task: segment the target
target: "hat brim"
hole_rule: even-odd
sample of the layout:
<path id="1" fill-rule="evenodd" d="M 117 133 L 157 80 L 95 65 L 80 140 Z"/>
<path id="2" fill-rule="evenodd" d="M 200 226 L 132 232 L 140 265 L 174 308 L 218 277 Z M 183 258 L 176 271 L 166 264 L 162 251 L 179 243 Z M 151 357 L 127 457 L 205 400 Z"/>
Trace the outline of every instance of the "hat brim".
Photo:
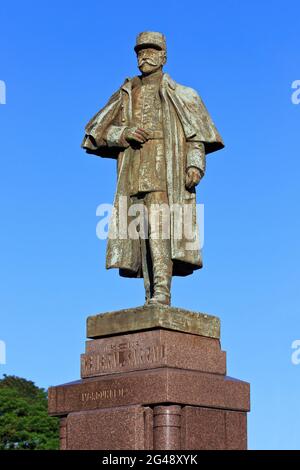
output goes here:
<path id="1" fill-rule="evenodd" d="M 134 48 L 135 52 L 137 52 L 142 49 L 148 48 L 152 48 L 163 51 L 165 49 L 161 46 L 160 45 L 149 42 L 145 42 L 147 43 L 142 43 L 135 46 Z"/>

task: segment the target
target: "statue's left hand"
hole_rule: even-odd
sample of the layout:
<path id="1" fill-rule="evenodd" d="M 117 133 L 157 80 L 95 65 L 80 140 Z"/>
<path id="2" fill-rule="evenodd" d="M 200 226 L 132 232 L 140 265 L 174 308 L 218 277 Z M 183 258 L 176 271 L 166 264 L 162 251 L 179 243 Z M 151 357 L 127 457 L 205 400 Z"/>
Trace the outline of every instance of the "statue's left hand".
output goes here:
<path id="1" fill-rule="evenodd" d="M 203 175 L 202 175 L 200 170 L 196 167 L 192 167 L 192 166 L 188 168 L 186 174 L 186 178 L 185 185 L 187 189 L 191 189 L 199 184 L 200 181 Z"/>

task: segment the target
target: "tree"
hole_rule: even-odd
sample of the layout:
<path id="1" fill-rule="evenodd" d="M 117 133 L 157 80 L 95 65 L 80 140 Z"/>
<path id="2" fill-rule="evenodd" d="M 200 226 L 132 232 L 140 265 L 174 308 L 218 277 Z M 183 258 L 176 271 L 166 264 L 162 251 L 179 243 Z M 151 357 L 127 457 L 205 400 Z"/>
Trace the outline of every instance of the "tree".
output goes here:
<path id="1" fill-rule="evenodd" d="M 32 382 L 20 377 L 4 375 L 0 382 L 0 450 L 22 450 L 26 449 L 37 450 L 59 449 L 59 422 L 58 418 L 49 417 L 47 411 L 47 392 L 43 389 L 38 387 Z"/>

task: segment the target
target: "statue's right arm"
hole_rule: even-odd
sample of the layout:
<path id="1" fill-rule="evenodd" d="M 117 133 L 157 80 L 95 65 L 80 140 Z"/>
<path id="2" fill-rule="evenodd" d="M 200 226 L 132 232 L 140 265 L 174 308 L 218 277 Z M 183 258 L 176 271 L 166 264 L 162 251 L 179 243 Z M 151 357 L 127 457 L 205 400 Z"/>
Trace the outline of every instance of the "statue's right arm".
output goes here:
<path id="1" fill-rule="evenodd" d="M 112 156 L 111 152 L 112 150 L 115 154 L 118 149 L 129 147 L 129 143 L 124 139 L 124 132 L 127 127 L 126 125 L 121 125 L 122 103 L 122 94 L 120 89 L 110 99 L 106 105 L 90 120 L 85 129 L 85 135 L 81 146 L 89 153 L 93 153 L 102 156 Z"/>
<path id="2" fill-rule="evenodd" d="M 147 141 L 149 137 L 148 132 L 140 127 L 131 127 L 127 126 L 126 111 L 126 101 L 120 88 L 110 99 L 106 106 L 97 113 L 89 122 L 86 127 L 86 133 L 83 141 L 82 146 L 88 153 L 92 153 L 100 156 L 116 158 L 119 151 L 126 149 L 131 145 L 141 145 Z"/>

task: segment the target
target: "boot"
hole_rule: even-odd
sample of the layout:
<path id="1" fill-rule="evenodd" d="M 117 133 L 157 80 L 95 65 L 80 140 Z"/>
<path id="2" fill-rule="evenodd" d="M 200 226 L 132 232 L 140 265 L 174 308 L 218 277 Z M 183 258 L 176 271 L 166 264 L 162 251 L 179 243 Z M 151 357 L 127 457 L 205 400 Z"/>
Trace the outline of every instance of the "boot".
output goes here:
<path id="1" fill-rule="evenodd" d="M 148 303 L 151 304 L 158 304 L 170 305 L 171 301 L 171 293 L 170 293 L 172 277 L 172 272 L 173 264 L 170 255 L 170 240 L 156 240 L 150 239 L 150 248 L 152 261 L 153 281 L 153 294 L 150 299 Z"/>

